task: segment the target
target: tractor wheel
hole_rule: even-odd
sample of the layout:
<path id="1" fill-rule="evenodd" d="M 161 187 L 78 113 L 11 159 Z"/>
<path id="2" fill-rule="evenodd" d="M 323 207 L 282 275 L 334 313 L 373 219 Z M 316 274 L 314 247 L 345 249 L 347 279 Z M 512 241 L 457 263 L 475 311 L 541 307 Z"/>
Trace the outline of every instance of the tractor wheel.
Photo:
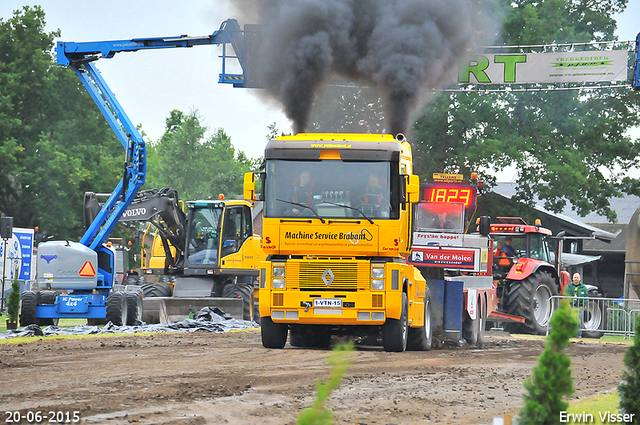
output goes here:
<path id="1" fill-rule="evenodd" d="M 142 293 L 136 291 L 134 292 L 125 292 L 127 308 L 126 325 L 132 326 L 142 322 L 143 305 L 142 304 Z"/>
<path id="2" fill-rule="evenodd" d="M 388 317 L 382 328 L 382 337 L 384 350 L 390 352 L 402 352 L 406 350 L 408 337 L 408 302 L 406 293 L 402 293 L 402 310 L 400 319 L 389 319 Z"/>
<path id="3" fill-rule="evenodd" d="M 239 283 L 237 284 L 229 284 L 224 287 L 222 295 L 223 298 L 241 298 L 243 303 L 242 306 L 243 316 L 243 320 L 251 320 L 252 302 L 253 297 L 252 296 L 253 288 L 246 284 Z"/>
<path id="4" fill-rule="evenodd" d="M 172 297 L 172 290 L 170 285 L 162 283 L 148 283 L 143 285 L 142 286 L 142 290 L 145 297 Z"/>
<path id="5" fill-rule="evenodd" d="M 590 299 L 587 304 L 579 311 L 582 316 L 581 324 L 583 329 L 582 336 L 586 338 L 601 338 L 604 334 L 603 328 L 604 330 L 606 327 L 606 309 L 604 302 L 594 299 Z M 593 289 L 588 292 L 589 298 L 604 298 L 596 289 Z"/>
<path id="6" fill-rule="evenodd" d="M 408 333 L 407 350 L 414 351 L 429 351 L 432 347 L 432 314 L 431 295 L 429 290 L 427 287 L 424 302 L 424 323 L 422 327 L 416 328 L 409 328 Z"/>
<path id="7" fill-rule="evenodd" d="M 106 307 L 106 320 L 111 322 L 117 326 L 122 326 L 126 324 L 127 318 L 127 299 L 124 292 L 112 292 L 107 296 Z"/>
<path id="8" fill-rule="evenodd" d="M 270 317 L 261 317 L 261 335 L 262 343 L 265 348 L 283 349 L 286 343 L 288 331 L 288 324 L 274 323 Z"/>
<path id="9" fill-rule="evenodd" d="M 45 290 L 40 292 L 39 304 L 55 304 L 55 300 L 57 295 L 55 291 Z M 35 321 L 40 327 L 49 325 L 54 326 L 58 326 L 59 322 L 59 318 L 40 318 Z"/>
<path id="10" fill-rule="evenodd" d="M 538 271 L 522 281 L 508 281 L 508 285 L 506 301 L 507 301 L 506 310 L 510 314 L 526 318 L 524 324 L 513 324 L 509 326 L 509 330 L 515 333 L 519 332 L 536 335 L 544 335 L 546 334 L 551 314 L 551 296 L 557 295 L 557 289 L 556 284 L 549 273 L 542 271 Z"/>
<path id="11" fill-rule="evenodd" d="M 21 296 L 21 301 L 20 326 L 27 326 L 32 324 L 36 324 L 37 320 L 36 313 L 36 308 L 38 304 L 39 296 L 38 292 L 30 291 L 24 291 Z"/>

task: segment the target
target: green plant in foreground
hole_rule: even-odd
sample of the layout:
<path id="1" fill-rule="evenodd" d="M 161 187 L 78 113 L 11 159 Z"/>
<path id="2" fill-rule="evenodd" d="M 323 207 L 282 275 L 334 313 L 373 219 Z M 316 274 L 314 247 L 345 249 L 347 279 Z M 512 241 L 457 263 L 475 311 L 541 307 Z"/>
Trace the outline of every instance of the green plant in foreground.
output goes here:
<path id="1" fill-rule="evenodd" d="M 621 413 L 634 414 L 632 424 L 640 424 L 640 397 L 637 396 L 640 394 L 640 320 L 636 320 L 635 334 L 634 339 L 634 344 L 628 348 L 625 354 L 623 362 L 627 370 L 622 372 L 622 380 L 618 388 L 620 396 L 620 407 Z"/>
<path id="2" fill-rule="evenodd" d="M 13 323 L 17 323 L 20 306 L 20 285 L 16 276 L 12 284 L 12 289 L 8 297 L 7 304 L 7 310 L 9 321 Z"/>
<path id="3" fill-rule="evenodd" d="M 333 423 L 333 417 L 332 413 L 325 405 L 325 403 L 332 393 L 338 386 L 351 361 L 349 357 L 354 350 L 352 343 L 343 343 L 336 346 L 327 361 L 330 366 L 330 378 L 326 381 L 317 383 L 317 396 L 313 405 L 302 412 L 299 416 L 297 422 L 298 425 L 327 425 Z"/>
<path id="4" fill-rule="evenodd" d="M 559 423 L 560 412 L 568 409 L 568 403 L 562 399 L 571 395 L 574 391 L 570 368 L 571 360 L 563 351 L 568 347 L 570 338 L 577 334 L 579 327 L 579 323 L 576 310 L 571 308 L 570 303 L 564 299 L 560 306 L 553 315 L 550 321 L 550 330 L 545 343 L 545 349 L 539 357 L 537 366 L 533 368 L 532 377 L 525 380 L 524 385 L 526 392 L 523 396 L 525 403 L 519 413 L 521 425 L 543 425 Z"/>

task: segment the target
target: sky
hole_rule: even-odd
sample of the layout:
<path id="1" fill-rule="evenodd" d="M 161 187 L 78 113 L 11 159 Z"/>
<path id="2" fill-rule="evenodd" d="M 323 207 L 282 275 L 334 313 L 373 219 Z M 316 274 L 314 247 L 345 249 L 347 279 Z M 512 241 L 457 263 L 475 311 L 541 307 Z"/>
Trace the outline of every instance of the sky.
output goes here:
<path id="1" fill-rule="evenodd" d="M 149 140 L 156 141 L 164 134 L 165 122 L 171 110 L 177 109 L 186 112 L 198 110 L 204 124 L 213 132 L 222 127 L 234 146 L 253 158 L 262 156 L 267 139 L 268 125 L 275 123 L 278 130 L 291 133 L 291 124 L 278 104 L 265 101 L 263 97 L 257 95 L 259 89 L 234 88 L 229 84 L 218 84 L 218 76 L 222 69 L 221 46 L 206 45 L 187 49 L 179 48 L 116 54 L 113 59 L 103 59 L 95 63 L 132 122 L 141 125 Z M 61 37 L 55 41 L 97 41 L 187 35 L 202 36 L 212 34 L 227 18 L 239 18 L 227 0 L 192 0 L 177 2 L 172 0 L 41 0 L 36 2 L 21 0 L 0 0 L 0 17 L 5 20 L 11 17 L 14 11 L 25 5 L 41 5 L 46 15 L 46 32 L 61 30 Z M 616 18 L 618 22 L 617 34 L 620 40 L 634 40 L 640 31 L 640 0 L 629 0 L 627 10 Z"/>

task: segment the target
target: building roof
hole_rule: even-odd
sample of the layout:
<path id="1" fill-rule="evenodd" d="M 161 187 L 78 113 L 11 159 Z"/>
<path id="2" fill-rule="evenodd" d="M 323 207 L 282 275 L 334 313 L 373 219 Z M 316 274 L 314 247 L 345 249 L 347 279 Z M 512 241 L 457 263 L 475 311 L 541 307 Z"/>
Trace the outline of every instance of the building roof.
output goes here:
<path id="1" fill-rule="evenodd" d="M 609 243 L 598 240 L 585 240 L 583 243 L 583 250 L 591 252 L 615 252 L 624 253 L 626 250 L 626 239 L 628 232 L 628 224 L 598 223 L 592 223 L 592 225 L 617 236 Z"/>
<path id="2" fill-rule="evenodd" d="M 628 223 L 635 211 L 640 205 L 640 198 L 633 195 L 627 195 L 619 198 L 613 197 L 609 199 L 611 208 L 617 213 L 618 223 Z M 584 217 L 580 217 L 576 212 L 572 210 L 570 205 L 567 205 L 563 211 L 562 215 L 583 223 L 609 223 L 608 219 L 595 213 L 591 213 Z M 510 197 L 516 194 L 516 183 L 498 183 L 492 190 L 497 193 Z M 534 202 L 542 208 L 543 203 L 536 198 Z"/>

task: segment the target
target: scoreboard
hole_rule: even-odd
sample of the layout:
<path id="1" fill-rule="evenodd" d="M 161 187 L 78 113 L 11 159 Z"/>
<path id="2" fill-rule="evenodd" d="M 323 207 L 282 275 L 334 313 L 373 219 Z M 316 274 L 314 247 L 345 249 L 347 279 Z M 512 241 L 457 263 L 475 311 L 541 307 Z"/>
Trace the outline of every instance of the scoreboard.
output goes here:
<path id="1" fill-rule="evenodd" d="M 433 202 L 449 204 L 450 203 L 463 204 L 466 209 L 473 209 L 476 205 L 476 188 L 472 186 L 456 184 L 440 184 L 428 184 L 422 185 L 422 197 L 421 201 L 426 202 Z"/>

